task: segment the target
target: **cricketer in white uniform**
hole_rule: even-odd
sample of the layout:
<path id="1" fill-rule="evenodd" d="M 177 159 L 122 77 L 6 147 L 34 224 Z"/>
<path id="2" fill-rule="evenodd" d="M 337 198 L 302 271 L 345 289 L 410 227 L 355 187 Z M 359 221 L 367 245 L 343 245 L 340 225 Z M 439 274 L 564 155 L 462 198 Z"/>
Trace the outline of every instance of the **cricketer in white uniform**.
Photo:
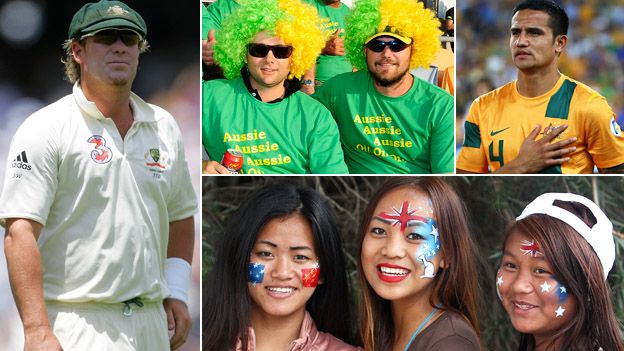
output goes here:
<path id="1" fill-rule="evenodd" d="M 0 199 L 0 223 L 6 228 L 5 249 L 12 289 L 24 328 L 26 350 L 161 350 L 176 349 L 186 341 L 191 322 L 187 306 L 187 293 L 190 276 L 194 236 L 193 218 L 197 205 L 185 158 L 180 130 L 171 115 L 159 107 L 148 104 L 131 92 L 140 53 L 145 50 L 146 25 L 139 14 L 120 1 L 101 1 L 84 5 L 75 15 L 70 25 L 65 62 L 67 79 L 75 83 L 71 94 L 36 112 L 23 123 L 12 140 L 4 185 Z"/>

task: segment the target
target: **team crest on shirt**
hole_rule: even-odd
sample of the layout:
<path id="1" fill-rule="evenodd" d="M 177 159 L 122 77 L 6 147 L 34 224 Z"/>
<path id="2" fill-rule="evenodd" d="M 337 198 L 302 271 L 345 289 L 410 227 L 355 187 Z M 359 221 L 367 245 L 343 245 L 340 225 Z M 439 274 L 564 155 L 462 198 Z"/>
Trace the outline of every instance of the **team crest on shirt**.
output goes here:
<path id="1" fill-rule="evenodd" d="M 154 178 L 160 178 L 160 176 L 164 171 L 167 167 L 167 162 L 168 158 L 166 153 L 161 151 L 159 148 L 150 148 L 144 155 L 145 162 L 145 166 L 151 171 Z"/>
<path id="2" fill-rule="evenodd" d="M 549 125 L 545 127 L 542 134 L 545 136 L 549 135 L 550 134 L 555 133 L 556 130 L 560 125 L 550 123 Z M 555 137 L 555 140 L 561 140 L 565 131 L 564 132 L 560 134 Z"/>
<path id="3" fill-rule="evenodd" d="M 106 146 L 106 140 L 102 136 L 98 135 L 94 135 L 88 138 L 87 142 L 93 144 L 93 149 L 90 153 L 91 158 L 95 163 L 102 164 L 108 163 L 112 158 L 112 150 Z"/>
<path id="4" fill-rule="evenodd" d="M 610 129 L 612 133 L 613 134 L 617 137 L 621 137 L 622 136 L 622 132 L 620 127 L 614 117 L 612 117 L 610 124 Z"/>

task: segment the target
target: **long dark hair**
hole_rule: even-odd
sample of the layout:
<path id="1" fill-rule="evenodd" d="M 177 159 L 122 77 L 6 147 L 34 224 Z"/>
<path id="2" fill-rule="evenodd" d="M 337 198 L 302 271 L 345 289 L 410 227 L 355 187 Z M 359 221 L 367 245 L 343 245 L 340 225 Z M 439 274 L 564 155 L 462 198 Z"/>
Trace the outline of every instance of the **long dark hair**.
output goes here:
<path id="1" fill-rule="evenodd" d="M 243 346 L 243 350 L 247 350 L 249 321 L 251 299 L 248 291 L 247 272 L 251 252 L 259 233 L 265 224 L 274 218 L 283 218 L 296 213 L 306 218 L 310 225 L 314 239 L 315 250 L 319 258 L 320 271 L 326 283 L 318 286 L 306 305 L 307 310 L 314 320 L 319 330 L 330 333 L 346 342 L 351 342 L 350 330 L 351 318 L 345 262 L 334 213 L 328 202 L 314 190 L 289 184 L 280 183 L 266 186 L 258 190 L 246 200 L 230 218 L 219 246 L 214 267 L 208 275 L 204 288 L 206 292 L 203 313 L 203 350 L 233 350 L 239 337 Z"/>
<path id="2" fill-rule="evenodd" d="M 392 177 L 377 190 L 368 204 L 360 232 L 359 249 L 361 253 L 363 240 L 377 205 L 383 197 L 391 191 L 401 188 L 413 188 L 421 190 L 431 199 L 433 210 L 437 220 L 441 249 L 447 268 L 440 269 L 434 280 L 434 290 L 428 301 L 433 308 L 436 298 L 442 302 L 441 309 L 454 311 L 462 315 L 471 325 L 479 336 L 479 329 L 477 313 L 478 293 L 475 257 L 476 250 L 468 228 L 465 206 L 452 187 L 440 179 L 432 177 Z M 361 258 L 358 263 L 359 280 L 361 288 L 361 331 L 365 349 L 372 351 L 385 351 L 392 348 L 395 327 L 393 322 L 390 301 L 381 298 L 373 289 L 364 276 Z"/>
<path id="3" fill-rule="evenodd" d="M 571 322 L 555 333 L 547 349 L 568 350 L 597 350 L 601 346 L 604 350 L 623 351 L 624 348 L 608 287 L 604 278 L 602 264 L 590 244 L 570 226 L 562 221 L 544 214 L 535 214 L 515 222 L 508 228 L 504 246 L 511 232 L 517 231 L 533 238 L 540 245 L 546 260 L 552 267 L 555 279 L 565 286 L 569 295 L 574 298 L 577 304 L 577 312 Z M 579 203 L 556 200 L 553 204 L 566 210 L 577 216 L 590 227 L 596 224 L 596 219 L 587 207 Z M 518 351 L 536 350 L 534 335 L 529 334 L 521 334 Z"/>

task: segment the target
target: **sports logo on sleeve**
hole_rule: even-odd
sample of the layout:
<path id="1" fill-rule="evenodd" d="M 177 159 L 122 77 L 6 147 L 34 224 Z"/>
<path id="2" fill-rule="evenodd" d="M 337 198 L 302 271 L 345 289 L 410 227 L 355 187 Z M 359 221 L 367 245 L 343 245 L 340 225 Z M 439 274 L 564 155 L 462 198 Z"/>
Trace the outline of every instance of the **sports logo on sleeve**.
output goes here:
<path id="1" fill-rule="evenodd" d="M 612 134 L 613 134 L 617 137 L 621 137 L 622 136 L 622 132 L 620 127 L 614 117 L 613 116 L 610 123 L 610 127 Z"/>
<path id="2" fill-rule="evenodd" d="M 16 168 L 24 170 L 29 171 L 31 170 L 31 166 L 28 162 L 27 156 L 26 155 L 26 151 L 23 151 L 19 154 L 18 154 L 12 162 L 10 168 Z"/>
<path id="3" fill-rule="evenodd" d="M 106 140 L 102 136 L 98 135 L 94 135 L 88 138 L 87 142 L 94 144 L 94 150 L 92 150 L 90 156 L 93 161 L 99 164 L 104 164 L 109 162 L 112 158 L 112 150 L 106 146 Z"/>

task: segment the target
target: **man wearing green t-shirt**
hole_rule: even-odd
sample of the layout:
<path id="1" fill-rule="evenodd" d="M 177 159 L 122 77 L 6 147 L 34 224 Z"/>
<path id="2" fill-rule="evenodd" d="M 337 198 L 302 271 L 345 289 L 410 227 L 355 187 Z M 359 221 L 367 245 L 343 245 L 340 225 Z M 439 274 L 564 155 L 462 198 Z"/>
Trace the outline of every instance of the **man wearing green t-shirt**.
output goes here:
<path id="1" fill-rule="evenodd" d="M 347 22 L 347 36 L 345 45 L 349 61 L 361 71 L 341 74 L 329 80 L 317 90 L 315 97 L 331 111 L 338 125 L 346 162 L 350 173 L 380 173 L 384 174 L 403 173 L 451 173 L 454 169 L 454 136 L 453 97 L 443 90 L 411 75 L 408 70 L 417 66 L 428 66 L 439 48 L 439 23 L 435 15 L 416 0 L 389 1 L 385 0 L 359 0 Z M 372 23 L 369 18 L 377 18 L 378 23 Z M 404 20 L 406 16 L 411 17 L 409 21 Z"/>
<path id="2" fill-rule="evenodd" d="M 305 74 L 301 81 L 303 91 L 309 94 L 314 93 L 314 87 L 322 85 L 325 81 L 338 74 L 352 71 L 352 67 L 345 56 L 344 44 L 345 28 L 345 19 L 350 9 L 338 0 L 301 0 L 314 6 L 318 11 L 321 29 L 332 34 L 317 60 L 316 65 Z M 202 61 L 209 67 L 208 72 L 216 71 L 212 66 L 217 66 L 213 56 L 215 40 L 215 31 L 221 28 L 221 21 L 241 5 L 235 0 L 218 0 L 207 8 L 202 9 Z M 215 73 L 209 76 L 214 77 Z"/>
<path id="3" fill-rule="evenodd" d="M 345 57 L 344 42 L 346 21 L 346 17 L 350 12 L 349 8 L 338 0 L 305 0 L 315 6 L 321 18 L 321 29 L 333 33 L 330 37 L 317 60 L 315 68 L 307 72 L 304 76 L 302 82 L 302 90 L 309 94 L 314 93 L 316 87 L 320 86 L 329 79 L 339 74 L 352 71 L 352 66 Z"/>
<path id="4" fill-rule="evenodd" d="M 230 80 L 212 80 L 203 84 L 202 142 L 211 160 L 204 163 L 204 173 L 230 173 L 219 162 L 227 149 L 234 149 L 244 154 L 242 173 L 252 174 L 273 173 L 314 173 L 331 174 L 347 172 L 336 124 L 328 110 L 314 99 L 299 91 L 299 78 L 313 65 L 325 42 L 325 37 L 318 26 L 302 26 L 308 23 L 318 23 L 319 17 L 312 7 L 298 2 L 287 8 L 278 7 L 278 0 L 256 0 L 238 8 L 224 20 L 222 29 L 217 34 L 215 57 Z M 253 13 L 266 13 L 260 21 L 250 22 Z M 299 35 L 292 36 L 294 28 L 299 28 Z M 243 24 L 248 25 L 249 31 L 241 31 Z"/>

